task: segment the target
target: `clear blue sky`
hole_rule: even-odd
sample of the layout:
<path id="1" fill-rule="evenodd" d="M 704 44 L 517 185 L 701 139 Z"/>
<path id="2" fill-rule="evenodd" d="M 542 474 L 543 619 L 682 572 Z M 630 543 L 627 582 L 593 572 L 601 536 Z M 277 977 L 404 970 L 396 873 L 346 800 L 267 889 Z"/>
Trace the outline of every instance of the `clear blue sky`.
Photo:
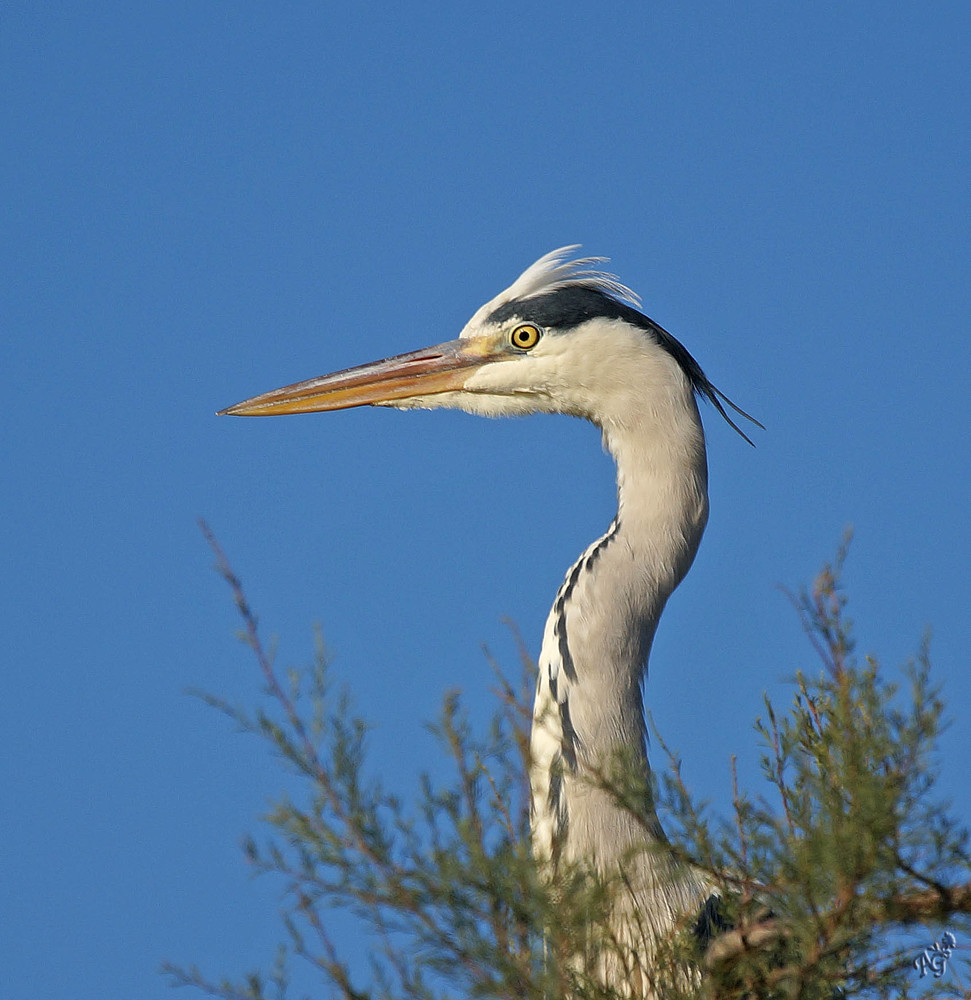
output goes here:
<path id="1" fill-rule="evenodd" d="M 213 411 L 263 389 L 453 337 L 473 311 L 546 250 L 579 241 L 643 295 L 646 311 L 688 345 L 716 384 L 767 425 L 752 450 L 708 410 L 712 519 L 693 572 L 669 605 L 655 648 L 646 700 L 700 792 L 723 796 L 731 753 L 755 761 L 754 720 L 764 689 L 786 699 L 785 677 L 815 662 L 778 585 L 799 586 L 833 553 L 846 524 L 857 529 L 848 574 L 861 646 L 895 668 L 933 627 L 933 657 L 955 721 L 944 741 L 944 786 L 969 818 L 969 497 L 971 14 L 965 4 L 432 4 L 7 4 L 0 27 L 2 458 L 0 573 L 5 682 L 0 708 L 0 992 L 4 999 L 171 996 L 156 969 L 165 958 L 235 974 L 272 958 L 277 886 L 249 878 L 237 844 L 281 782 L 260 748 L 184 691 L 196 686 L 251 705 L 260 681 L 234 636 L 235 614 L 194 521 L 210 520 L 287 663 L 306 660 L 315 621 L 375 728 L 371 746 L 388 782 L 405 784 L 436 755 L 421 727 L 450 685 L 481 699 L 490 681 L 481 643 L 514 668 L 514 647 L 500 620 L 514 618 L 534 651 L 562 571 L 613 516 L 613 472 L 594 428 L 562 417 L 496 422 L 455 414 L 364 410 L 265 421 L 217 419 Z"/>

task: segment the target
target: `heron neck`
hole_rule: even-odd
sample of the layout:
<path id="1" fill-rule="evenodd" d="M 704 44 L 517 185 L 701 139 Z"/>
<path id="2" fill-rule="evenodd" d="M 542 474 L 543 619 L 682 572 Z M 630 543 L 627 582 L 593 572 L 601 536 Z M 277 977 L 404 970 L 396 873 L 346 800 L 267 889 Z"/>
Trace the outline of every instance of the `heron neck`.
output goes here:
<path id="1" fill-rule="evenodd" d="M 608 531 L 588 548 L 568 572 L 549 617 L 541 653 L 532 743 L 533 761 L 534 840 L 541 856 L 550 856 L 557 831 L 566 832 L 564 851 L 581 856 L 585 851 L 606 859 L 633 843 L 644 833 L 608 796 L 591 796 L 582 771 L 602 768 L 619 750 L 632 762 L 648 769 L 642 686 L 651 645 L 664 604 L 691 565 L 707 519 L 707 476 L 703 434 L 692 396 L 688 413 L 661 427 L 656 410 L 639 415 L 629 408 L 622 423 L 602 423 L 605 443 L 617 463 L 618 514 Z M 557 759 L 568 767 L 562 784 L 557 778 Z"/>
<path id="2" fill-rule="evenodd" d="M 605 442 L 617 465 L 618 513 L 612 526 L 599 543 L 599 554 L 580 563 L 580 573 L 566 610 L 575 659 L 582 662 L 582 671 L 578 667 L 572 697 L 575 702 L 593 696 L 601 704 L 597 716 L 609 725 L 618 725 L 628 738 L 632 714 L 643 731 L 642 684 L 653 639 L 665 603 L 687 572 L 695 556 L 707 519 L 707 468 L 700 420 L 691 398 L 693 421 L 675 420 L 669 428 L 657 428 L 657 413 L 648 413 L 639 421 L 629 418 L 621 425 L 603 426 Z M 625 718 L 609 719 L 612 704 Z"/>
<path id="3" fill-rule="evenodd" d="M 626 559 L 615 557 L 612 571 L 628 581 L 632 606 L 642 628 L 649 627 L 651 639 L 666 600 L 685 576 L 696 554 L 708 517 L 707 466 L 703 431 L 694 398 L 689 396 L 686 404 L 688 419 L 682 406 L 678 417 L 666 420 L 663 414 L 653 410 L 629 417 L 622 423 L 603 424 L 604 443 L 616 462 L 617 472 L 618 507 L 618 538 L 623 539 Z"/>

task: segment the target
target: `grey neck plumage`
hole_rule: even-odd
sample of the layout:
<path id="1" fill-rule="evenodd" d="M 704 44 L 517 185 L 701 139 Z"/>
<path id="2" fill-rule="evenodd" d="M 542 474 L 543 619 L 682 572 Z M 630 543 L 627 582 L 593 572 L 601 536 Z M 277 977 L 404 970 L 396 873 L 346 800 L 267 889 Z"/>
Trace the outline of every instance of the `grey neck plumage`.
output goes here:
<path id="1" fill-rule="evenodd" d="M 663 413 L 648 407 L 602 427 L 605 443 L 617 463 L 619 512 L 607 532 L 589 547 L 569 571 L 550 612 L 540 658 L 533 735 L 533 803 L 535 848 L 541 857 L 564 856 L 607 863 L 644 836 L 643 827 L 602 795 L 594 794 L 583 770 L 607 766 L 612 755 L 622 751 L 626 760 L 648 767 L 642 689 L 649 651 L 664 604 L 691 565 L 707 521 L 707 475 L 703 433 L 692 395 L 681 400 L 695 419 L 664 426 Z"/>

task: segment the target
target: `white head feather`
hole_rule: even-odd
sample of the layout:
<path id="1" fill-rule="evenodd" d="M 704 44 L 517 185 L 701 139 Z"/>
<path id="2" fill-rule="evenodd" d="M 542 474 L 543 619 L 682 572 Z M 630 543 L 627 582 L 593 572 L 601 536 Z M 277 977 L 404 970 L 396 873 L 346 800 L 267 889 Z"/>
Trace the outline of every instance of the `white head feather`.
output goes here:
<path id="1" fill-rule="evenodd" d="M 473 330 L 481 325 L 492 312 L 510 301 L 526 299 L 537 295 L 551 292 L 566 286 L 577 286 L 595 288 L 616 299 L 639 309 L 641 305 L 640 297 L 611 273 L 598 269 L 596 265 L 606 263 L 608 258 L 601 257 L 569 258 L 581 245 L 568 245 L 546 254 L 524 271 L 514 283 L 480 308 L 471 319 L 461 336 L 473 336 Z"/>

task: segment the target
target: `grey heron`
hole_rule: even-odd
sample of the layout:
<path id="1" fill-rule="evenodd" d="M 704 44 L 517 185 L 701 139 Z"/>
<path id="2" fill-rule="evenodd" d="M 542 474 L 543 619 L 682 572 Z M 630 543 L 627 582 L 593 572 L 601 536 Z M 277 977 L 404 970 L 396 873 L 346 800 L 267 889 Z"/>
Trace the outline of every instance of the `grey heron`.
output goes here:
<path id="1" fill-rule="evenodd" d="M 694 559 L 708 516 L 706 443 L 696 399 L 705 398 L 748 441 L 725 407 L 758 424 L 714 387 L 685 346 L 641 312 L 637 295 L 599 267 L 604 258 L 571 259 L 575 245 L 548 253 L 473 315 L 456 340 L 305 381 L 250 398 L 221 412 L 233 415 L 273 415 L 339 409 L 367 404 L 405 408 L 453 408 L 490 416 L 553 412 L 582 417 L 598 426 L 617 467 L 618 511 L 606 532 L 589 546 L 568 571 L 548 617 L 540 653 L 531 740 L 532 837 L 537 858 L 592 864 L 607 874 L 622 866 L 627 896 L 617 911 L 612 935 L 628 955 L 605 961 L 600 974 L 621 992 L 652 996 L 651 965 L 657 942 L 701 911 L 713 890 L 705 875 L 664 851 L 664 835 L 655 817 L 648 830 L 590 776 L 618 751 L 649 775 L 642 688 L 649 653 L 662 610 Z"/>

